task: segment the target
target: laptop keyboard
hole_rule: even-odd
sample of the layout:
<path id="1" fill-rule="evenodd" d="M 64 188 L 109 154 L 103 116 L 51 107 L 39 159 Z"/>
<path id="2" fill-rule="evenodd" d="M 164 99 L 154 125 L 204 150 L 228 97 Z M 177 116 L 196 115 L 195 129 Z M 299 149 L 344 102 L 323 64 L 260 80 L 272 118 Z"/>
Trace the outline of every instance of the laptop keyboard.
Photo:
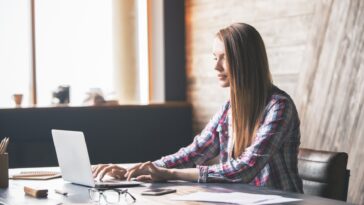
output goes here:
<path id="1" fill-rule="evenodd" d="M 100 188 L 115 187 L 132 187 L 137 186 L 143 183 L 136 181 L 128 181 L 112 180 L 108 180 L 106 181 L 95 181 L 95 186 Z"/>

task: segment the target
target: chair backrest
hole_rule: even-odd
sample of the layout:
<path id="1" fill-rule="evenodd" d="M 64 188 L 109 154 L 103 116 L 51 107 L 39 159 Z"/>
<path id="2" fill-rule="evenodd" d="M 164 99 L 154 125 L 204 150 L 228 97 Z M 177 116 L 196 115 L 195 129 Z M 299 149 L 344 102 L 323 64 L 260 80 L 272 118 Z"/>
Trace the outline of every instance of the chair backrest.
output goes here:
<path id="1" fill-rule="evenodd" d="M 321 151 L 301 148 L 299 151 L 298 160 L 298 168 L 299 174 L 302 179 L 303 183 L 303 189 L 305 194 L 314 195 L 339 200 L 346 201 L 347 197 L 348 187 L 349 181 L 350 171 L 346 169 L 348 158 L 347 153 L 341 152 L 335 152 Z"/>

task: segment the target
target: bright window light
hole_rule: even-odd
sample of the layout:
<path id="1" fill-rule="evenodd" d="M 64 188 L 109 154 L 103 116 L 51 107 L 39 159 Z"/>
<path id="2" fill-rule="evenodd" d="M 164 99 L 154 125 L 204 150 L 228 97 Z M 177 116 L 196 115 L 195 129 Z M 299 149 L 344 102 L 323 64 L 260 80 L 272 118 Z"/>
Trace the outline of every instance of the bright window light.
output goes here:
<path id="1" fill-rule="evenodd" d="M 0 0 L 0 84 L 1 82 L 0 91 L 0 107 L 13 107 L 14 103 L 12 99 L 12 94 L 19 93 L 23 94 L 22 106 L 28 106 L 30 103 L 29 97 L 30 91 L 31 69 L 31 40 L 30 1 L 22 1 Z"/>
<path id="2" fill-rule="evenodd" d="M 137 22 L 138 34 L 138 59 L 139 75 L 140 99 L 142 104 L 145 104 L 149 102 L 149 70 L 148 63 L 149 65 L 148 58 L 148 27 L 147 4 L 147 0 L 137 0 L 138 24 Z"/>
<path id="3" fill-rule="evenodd" d="M 69 85 L 71 105 L 81 105 L 88 91 L 93 88 L 100 88 L 106 95 L 114 92 L 113 84 L 112 47 L 112 1 L 90 0 L 37 0 L 35 3 L 36 8 L 35 12 L 36 28 L 36 41 L 38 105 L 51 105 L 52 91 L 56 90 L 59 85 Z"/>

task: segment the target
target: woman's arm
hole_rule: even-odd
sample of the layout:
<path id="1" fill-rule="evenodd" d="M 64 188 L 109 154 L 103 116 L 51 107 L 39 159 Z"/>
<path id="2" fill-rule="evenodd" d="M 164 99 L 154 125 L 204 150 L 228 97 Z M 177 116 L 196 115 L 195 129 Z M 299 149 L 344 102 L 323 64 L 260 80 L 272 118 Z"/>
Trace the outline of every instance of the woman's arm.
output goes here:
<path id="1" fill-rule="evenodd" d="M 210 159 L 218 155 L 220 149 L 219 134 L 217 128 L 221 120 L 224 120 L 226 115 L 229 108 L 229 102 L 227 102 L 214 116 L 199 135 L 196 136 L 191 144 L 181 149 L 174 154 L 163 157 L 158 160 L 153 162 L 156 166 L 168 168 L 189 168 L 194 166 L 198 164 L 201 164 Z"/>
<path id="2" fill-rule="evenodd" d="M 186 168 L 182 169 L 170 169 L 169 172 L 170 173 L 169 176 L 168 180 L 177 180 L 194 181 L 198 181 L 199 177 L 199 169 L 197 168 Z"/>
<path id="3" fill-rule="evenodd" d="M 161 167 L 156 166 L 155 164 L 149 161 L 149 162 L 142 163 L 138 164 L 131 168 L 127 170 L 126 174 L 124 176 L 127 180 L 131 180 L 132 177 L 136 177 L 136 180 L 141 181 L 151 182 L 156 181 L 175 180 L 196 181 L 197 181 L 199 177 L 199 170 L 196 168 L 173 169 L 169 169 Z"/>
<path id="4" fill-rule="evenodd" d="M 287 125 L 292 118 L 293 112 L 294 110 L 293 105 L 287 98 L 280 98 L 273 103 L 265 117 L 264 121 L 258 130 L 254 141 L 251 146 L 249 146 L 241 156 L 236 159 L 233 159 L 225 163 L 211 166 L 199 166 L 199 182 L 219 181 L 242 182 L 248 183 L 252 181 L 255 176 L 261 171 L 271 158 L 282 145 L 287 136 Z"/>

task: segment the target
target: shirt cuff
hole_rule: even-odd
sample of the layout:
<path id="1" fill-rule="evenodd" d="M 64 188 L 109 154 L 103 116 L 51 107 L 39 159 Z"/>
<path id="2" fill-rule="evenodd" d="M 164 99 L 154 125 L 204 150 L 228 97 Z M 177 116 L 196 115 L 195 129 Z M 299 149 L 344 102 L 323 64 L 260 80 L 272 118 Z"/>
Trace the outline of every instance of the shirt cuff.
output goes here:
<path id="1" fill-rule="evenodd" d="M 197 167 L 199 171 L 199 174 L 198 183 L 205 183 L 207 182 L 208 174 L 208 166 L 200 166 L 198 165 Z"/>
<path id="2" fill-rule="evenodd" d="M 166 168 L 166 164 L 160 159 L 158 160 L 157 160 L 151 163 L 155 164 L 154 165 L 158 167 L 162 167 Z"/>

